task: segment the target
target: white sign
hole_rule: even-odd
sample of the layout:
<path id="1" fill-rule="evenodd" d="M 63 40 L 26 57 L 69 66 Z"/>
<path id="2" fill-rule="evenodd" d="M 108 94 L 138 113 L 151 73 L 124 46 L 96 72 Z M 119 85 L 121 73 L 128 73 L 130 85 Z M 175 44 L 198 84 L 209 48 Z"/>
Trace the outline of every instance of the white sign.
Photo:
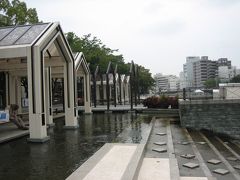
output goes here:
<path id="1" fill-rule="evenodd" d="M 3 111 L 0 111 L 0 122 L 8 122 L 9 120 L 9 111 L 7 110 Z"/>
<path id="2" fill-rule="evenodd" d="M 28 107 L 29 105 L 29 103 L 28 98 L 22 98 L 22 107 Z"/>

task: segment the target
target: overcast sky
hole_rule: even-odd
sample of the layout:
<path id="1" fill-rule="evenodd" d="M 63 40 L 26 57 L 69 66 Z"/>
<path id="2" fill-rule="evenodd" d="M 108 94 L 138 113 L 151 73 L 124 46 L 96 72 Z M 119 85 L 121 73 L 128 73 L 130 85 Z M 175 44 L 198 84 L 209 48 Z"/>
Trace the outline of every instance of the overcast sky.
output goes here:
<path id="1" fill-rule="evenodd" d="M 39 19 L 45 22 L 50 22 L 59 21 L 65 33 L 71 31 L 80 36 L 91 33 L 93 36 L 97 36 L 105 44 L 112 49 L 119 49 L 119 53 L 123 54 L 126 62 L 133 61 L 146 67 L 154 74 L 158 73 L 178 75 L 187 56 L 209 56 L 209 58 L 215 60 L 221 57 L 227 57 L 232 61 L 232 65 L 240 67 L 240 0 L 50 0 L 24 0 L 29 7 L 35 7 L 38 13 Z"/>

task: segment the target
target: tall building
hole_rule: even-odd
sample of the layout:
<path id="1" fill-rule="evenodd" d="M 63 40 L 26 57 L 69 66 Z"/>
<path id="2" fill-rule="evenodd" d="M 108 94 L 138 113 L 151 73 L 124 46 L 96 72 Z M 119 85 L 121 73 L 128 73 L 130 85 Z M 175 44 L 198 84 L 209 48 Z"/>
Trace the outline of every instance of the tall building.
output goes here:
<path id="1" fill-rule="evenodd" d="M 173 75 L 164 75 L 160 73 L 159 73 L 154 76 L 154 77 L 156 84 L 156 92 L 167 91 L 175 91 L 179 89 L 179 78 L 177 76 Z"/>
<path id="2" fill-rule="evenodd" d="M 194 79 L 194 87 L 197 88 L 204 88 L 205 85 L 203 84 L 209 79 L 216 78 L 217 74 L 217 63 L 216 61 L 212 61 L 208 59 L 208 56 L 202 56 L 200 60 L 196 62 L 195 61 L 193 65 Z"/>
<path id="3" fill-rule="evenodd" d="M 189 88 L 194 87 L 194 70 L 193 72 L 194 67 L 192 66 L 194 66 L 194 62 L 196 62 L 200 60 L 200 57 L 198 56 L 188 56 L 190 57 L 186 57 L 186 63 L 183 65 L 184 75 L 186 79 L 186 88 Z"/>
<path id="4" fill-rule="evenodd" d="M 226 58 L 219 58 L 217 61 L 211 60 L 206 56 L 198 57 L 200 56 L 191 56 L 186 58 L 186 62 L 183 66 L 183 75 L 180 76 L 180 85 L 182 89 L 182 87 L 191 88 L 204 88 L 204 85 L 207 80 L 210 79 L 220 78 L 224 81 L 229 81 L 232 77 L 236 76 L 237 72 L 236 67 L 234 70 L 231 65 L 231 61 Z"/>

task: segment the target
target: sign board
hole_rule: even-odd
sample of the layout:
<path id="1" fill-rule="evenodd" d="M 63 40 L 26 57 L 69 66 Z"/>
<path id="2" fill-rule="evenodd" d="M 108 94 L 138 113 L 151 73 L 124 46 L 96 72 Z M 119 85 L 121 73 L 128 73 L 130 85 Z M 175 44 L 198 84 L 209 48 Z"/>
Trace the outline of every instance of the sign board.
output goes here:
<path id="1" fill-rule="evenodd" d="M 22 107 L 28 107 L 29 105 L 29 103 L 28 98 L 22 98 Z"/>
<path id="2" fill-rule="evenodd" d="M 8 122 L 9 120 L 9 111 L 7 110 L 3 111 L 0 111 L 0 122 Z"/>

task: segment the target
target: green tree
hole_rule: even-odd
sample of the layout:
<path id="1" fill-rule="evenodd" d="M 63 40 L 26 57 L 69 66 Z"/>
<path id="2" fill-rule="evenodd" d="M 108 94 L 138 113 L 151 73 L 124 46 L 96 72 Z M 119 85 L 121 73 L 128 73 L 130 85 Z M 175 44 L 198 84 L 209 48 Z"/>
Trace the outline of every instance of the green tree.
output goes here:
<path id="1" fill-rule="evenodd" d="M 103 44 L 101 40 L 96 37 L 92 37 L 91 34 L 85 35 L 81 38 L 72 32 L 67 32 L 66 37 L 74 53 L 75 52 L 83 52 L 86 58 L 86 59 L 90 64 L 90 69 L 92 73 L 95 71 L 97 65 L 99 65 L 100 71 L 102 73 L 106 73 L 107 66 L 110 61 L 112 61 L 114 68 L 116 64 L 118 67 L 118 73 L 122 74 L 126 74 L 129 73 L 130 65 L 129 63 L 125 63 L 123 55 L 121 54 L 116 55 L 118 51 L 119 50 L 113 50 L 107 47 Z M 142 94 L 146 94 L 151 87 L 153 85 L 154 81 L 149 70 L 144 68 L 143 66 L 139 66 L 139 85 L 140 93 Z"/>
<path id="2" fill-rule="evenodd" d="M 8 0 L 1 0 L 0 3 L 0 26 L 16 25 L 18 24 L 22 25 L 23 24 L 31 24 L 39 22 L 37 12 L 35 8 L 27 8 L 27 6 L 25 2 L 22 2 L 18 0 L 12 0 L 11 2 Z"/>
<path id="3" fill-rule="evenodd" d="M 152 77 L 149 69 L 145 69 L 143 66 L 139 66 L 139 88 L 140 94 L 147 94 L 149 90 L 153 87 L 155 81 Z"/>
<path id="4" fill-rule="evenodd" d="M 205 88 L 209 88 L 209 89 L 213 88 L 217 88 L 218 86 L 219 81 L 213 78 L 209 78 L 211 79 L 206 80 L 204 84 L 205 86 Z"/>
<path id="5" fill-rule="evenodd" d="M 229 81 L 232 83 L 240 83 L 240 75 L 238 75 L 234 77 Z"/>

